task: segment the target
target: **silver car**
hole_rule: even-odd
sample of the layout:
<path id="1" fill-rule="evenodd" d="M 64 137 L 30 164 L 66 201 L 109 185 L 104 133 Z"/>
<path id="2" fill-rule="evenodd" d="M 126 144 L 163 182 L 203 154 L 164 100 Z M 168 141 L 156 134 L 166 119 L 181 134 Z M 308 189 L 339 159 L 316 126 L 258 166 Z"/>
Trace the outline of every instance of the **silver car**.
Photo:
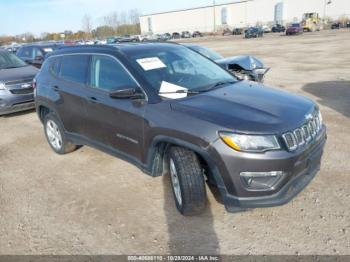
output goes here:
<path id="1" fill-rule="evenodd" d="M 35 67 L 28 65 L 15 55 L 5 50 L 0 50 L 0 115 L 3 115 L 20 111 L 22 111 L 34 108 L 33 79 L 38 71 Z"/>

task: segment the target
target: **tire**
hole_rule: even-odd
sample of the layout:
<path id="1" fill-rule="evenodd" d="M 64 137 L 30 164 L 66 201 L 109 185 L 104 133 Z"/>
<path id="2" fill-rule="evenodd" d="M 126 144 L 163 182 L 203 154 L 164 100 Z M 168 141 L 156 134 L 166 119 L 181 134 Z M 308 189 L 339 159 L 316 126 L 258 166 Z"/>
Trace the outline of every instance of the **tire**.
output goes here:
<path id="1" fill-rule="evenodd" d="M 50 146 L 54 152 L 61 155 L 66 154 L 72 152 L 78 148 L 78 146 L 68 141 L 67 140 L 62 123 L 54 113 L 49 113 L 45 116 L 44 121 L 44 130 L 46 138 Z"/>
<path id="2" fill-rule="evenodd" d="M 172 189 L 177 209 L 181 214 L 186 216 L 197 215 L 205 210 L 207 200 L 206 193 L 205 182 L 203 174 L 203 170 L 198 159 L 197 155 L 193 152 L 187 149 L 179 147 L 171 147 L 168 152 L 167 160 Z"/>

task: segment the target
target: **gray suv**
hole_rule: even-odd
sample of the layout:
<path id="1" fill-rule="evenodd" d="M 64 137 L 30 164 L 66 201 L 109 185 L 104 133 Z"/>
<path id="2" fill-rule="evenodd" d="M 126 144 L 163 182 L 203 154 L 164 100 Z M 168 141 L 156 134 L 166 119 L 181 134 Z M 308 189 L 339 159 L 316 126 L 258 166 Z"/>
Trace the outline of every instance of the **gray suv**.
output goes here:
<path id="1" fill-rule="evenodd" d="M 301 191 L 312 179 L 318 171 L 326 138 L 326 131 L 318 106 L 307 98 L 263 86 L 259 83 L 237 80 L 231 73 L 200 54 L 180 45 L 168 43 L 141 43 L 110 46 L 84 46 L 68 48 L 56 51 L 49 55 L 36 79 L 36 107 L 38 115 L 44 126 L 44 132 L 51 148 L 58 154 L 72 153 L 78 146 L 88 145 L 126 160 L 136 165 L 144 172 L 154 177 L 169 174 L 177 208 L 184 215 L 199 214 L 207 206 L 205 181 L 217 187 L 227 210 L 233 212 L 251 208 L 274 206 L 286 203 Z"/>
<path id="2" fill-rule="evenodd" d="M 33 86 L 32 85 L 33 80 L 38 70 L 32 66 L 28 65 L 15 55 L 4 50 L 0 50 L 0 116 L 7 114 L 35 108 L 34 107 Z"/>

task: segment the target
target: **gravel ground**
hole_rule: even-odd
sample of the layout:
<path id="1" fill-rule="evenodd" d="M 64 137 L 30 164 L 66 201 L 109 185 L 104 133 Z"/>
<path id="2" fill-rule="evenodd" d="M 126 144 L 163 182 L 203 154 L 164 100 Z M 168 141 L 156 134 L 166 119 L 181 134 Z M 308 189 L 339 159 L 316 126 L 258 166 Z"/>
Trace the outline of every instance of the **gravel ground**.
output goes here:
<path id="1" fill-rule="evenodd" d="M 301 36 L 289 37 L 273 34 L 267 35 L 263 38 L 246 40 L 236 36 L 198 39 L 192 40 L 214 49 L 224 55 L 252 54 L 257 56 L 272 68 L 266 79 L 266 84 L 310 97 L 319 103 L 328 129 L 328 138 L 321 170 L 309 186 L 290 203 L 280 207 L 253 210 L 234 214 L 227 213 L 222 205 L 217 202 L 209 190 L 209 207 L 203 215 L 196 217 L 182 217 L 175 209 L 168 178 L 152 178 L 143 174 L 135 167 L 123 161 L 88 147 L 84 147 L 72 154 L 61 156 L 54 154 L 47 144 L 41 125 L 34 112 L 22 113 L 0 118 L 0 254 L 163 254 L 167 253 L 180 254 L 350 254 L 350 131 L 350 31 L 337 30 L 305 34 Z"/>

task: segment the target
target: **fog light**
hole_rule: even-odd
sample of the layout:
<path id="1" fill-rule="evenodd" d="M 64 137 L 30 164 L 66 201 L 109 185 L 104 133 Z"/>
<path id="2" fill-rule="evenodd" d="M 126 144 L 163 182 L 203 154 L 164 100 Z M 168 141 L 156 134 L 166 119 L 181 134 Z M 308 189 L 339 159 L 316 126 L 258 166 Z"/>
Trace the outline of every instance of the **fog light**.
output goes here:
<path id="1" fill-rule="evenodd" d="M 281 181 L 285 174 L 285 172 L 281 171 L 273 171 L 269 172 L 241 172 L 240 175 L 242 181 L 245 187 L 249 190 L 273 190 L 278 184 Z"/>

